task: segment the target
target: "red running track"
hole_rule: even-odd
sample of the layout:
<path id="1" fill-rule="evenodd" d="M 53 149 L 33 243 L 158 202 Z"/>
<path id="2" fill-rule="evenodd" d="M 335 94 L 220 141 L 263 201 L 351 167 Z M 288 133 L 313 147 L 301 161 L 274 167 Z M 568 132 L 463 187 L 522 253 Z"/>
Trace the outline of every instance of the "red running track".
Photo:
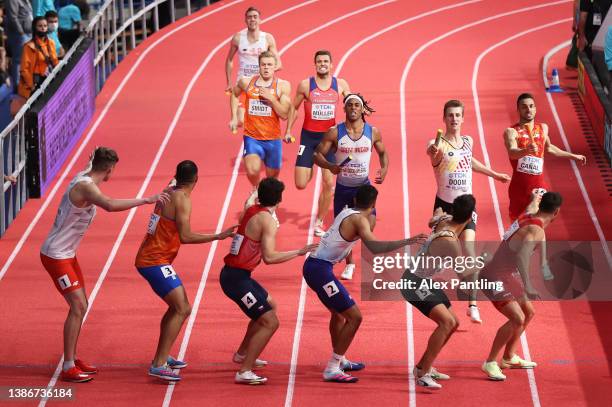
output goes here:
<path id="1" fill-rule="evenodd" d="M 402 302 L 359 302 L 365 319 L 348 356 L 367 362 L 357 385 L 344 387 L 322 382 L 320 375 L 330 350 L 327 328 L 328 314 L 313 293 L 302 288 L 300 259 L 278 266 L 260 266 L 255 276 L 278 302 L 281 327 L 262 356 L 270 360 L 267 386 L 248 388 L 234 386 L 231 357 L 247 321 L 221 292 L 217 279 L 228 244 L 183 246 L 175 264 L 194 307 L 191 326 L 178 339 L 175 352 L 183 351 L 190 364 L 181 383 L 171 388 L 145 376 L 156 343 L 163 306 L 132 266 L 148 216 L 148 207 L 133 213 L 99 214 L 78 251 L 92 305 L 80 339 L 79 354 L 103 368 L 94 382 L 76 387 L 78 405 L 312 405 L 327 402 L 349 402 L 353 405 L 470 405 L 489 402 L 505 405 L 609 405 L 611 331 L 608 303 L 537 303 L 537 315 L 527 333 L 528 350 L 539 364 L 532 379 L 523 371 L 512 371 L 505 383 L 488 382 L 479 369 L 501 318 L 489 304 L 481 303 L 484 324 L 477 327 L 462 317 L 463 326 L 443 351 L 436 365 L 454 377 L 436 394 L 411 386 L 409 370 L 421 353 L 434 325 Z M 279 75 L 293 84 L 312 73 L 312 52 L 324 46 L 332 51 L 340 76 L 371 100 L 377 111 L 370 121 L 381 130 L 391 158 L 391 171 L 379 191 L 377 235 L 389 239 L 424 231 L 436 190 L 424 146 L 441 122 L 441 107 L 448 98 L 460 98 L 467 104 L 464 131 L 474 137 L 476 157 L 483 160 L 485 150 L 494 168 L 510 172 L 502 140 L 503 129 L 516 120 L 514 102 L 518 92 L 531 91 L 538 101 L 538 119 L 549 124 L 553 143 L 563 145 L 541 82 L 541 60 L 549 50 L 569 37 L 570 29 L 571 1 L 379 1 L 261 1 L 252 2 L 269 19 L 262 28 L 276 35 L 285 68 Z M 58 194 L 28 204 L 0 243 L 0 259 L 4 268 L 0 278 L 0 311 L 3 333 L 0 385 L 42 387 L 48 384 L 61 357 L 61 328 L 67 308 L 39 264 L 38 250 L 49 229 L 67 181 L 85 162 L 92 145 L 109 145 L 117 149 L 121 158 L 112 181 L 103 189 L 114 197 L 156 193 L 171 176 L 177 161 L 189 158 L 199 163 L 201 178 L 193 196 L 192 224 L 197 230 L 210 230 L 234 223 L 250 188 L 241 169 L 235 166 L 241 140 L 227 133 L 225 116 L 227 101 L 223 95 L 226 40 L 243 26 L 242 15 L 249 2 L 221 2 L 152 36 L 119 66 L 97 99 L 97 110 L 88 141 L 65 178 L 58 180 Z M 599 240 L 569 162 L 548 157 L 546 172 L 551 186 L 567 197 L 561 218 L 549 229 L 549 240 Z M 279 249 L 292 249 L 308 241 L 316 182 L 302 192 L 293 188 L 293 164 L 297 147 L 285 146 L 282 178 L 288 186 L 279 215 L 283 225 L 279 232 Z M 586 154 L 590 164 L 579 169 L 603 232 L 610 231 L 609 197 L 579 125 L 578 115 L 566 93 L 553 97 L 572 150 Z M 487 179 L 476 174 L 473 183 L 479 211 L 479 239 L 499 239 L 499 227 L 494 204 L 498 202 L 504 226 L 508 224 L 506 186 L 497 183 L 492 191 Z M 472 87 L 477 58 L 487 49 L 519 33 L 534 30 L 501 45 L 483 56 Z M 565 50 L 554 56 L 550 66 L 563 67 Z M 482 122 L 483 150 L 476 115 L 476 96 Z M 576 79 L 562 71 L 563 85 L 570 88 Z M 346 285 L 358 299 L 359 279 Z M 464 304 L 455 304 L 457 314 L 463 315 Z"/>

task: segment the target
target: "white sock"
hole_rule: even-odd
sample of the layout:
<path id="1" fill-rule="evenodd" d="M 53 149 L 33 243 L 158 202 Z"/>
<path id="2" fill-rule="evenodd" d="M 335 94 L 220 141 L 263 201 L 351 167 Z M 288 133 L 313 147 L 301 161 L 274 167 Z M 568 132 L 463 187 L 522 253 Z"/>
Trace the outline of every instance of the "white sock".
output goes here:
<path id="1" fill-rule="evenodd" d="M 238 361 L 243 362 L 246 357 L 246 355 L 242 355 L 237 352 L 235 353 L 235 357 Z"/>
<path id="2" fill-rule="evenodd" d="M 344 355 L 339 355 L 333 352 L 332 351 L 332 356 L 328 362 L 326 369 L 326 371 L 330 371 L 331 372 L 340 370 L 340 364 L 343 359 Z"/>
<path id="3" fill-rule="evenodd" d="M 69 360 L 71 361 L 64 361 L 63 364 L 63 371 L 66 371 L 76 366 L 74 360 Z"/>

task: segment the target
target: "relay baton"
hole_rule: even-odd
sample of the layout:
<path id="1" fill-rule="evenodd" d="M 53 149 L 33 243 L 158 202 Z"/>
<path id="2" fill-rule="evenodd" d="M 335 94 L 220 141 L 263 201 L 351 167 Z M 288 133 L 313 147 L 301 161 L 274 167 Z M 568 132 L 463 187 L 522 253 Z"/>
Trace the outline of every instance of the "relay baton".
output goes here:
<path id="1" fill-rule="evenodd" d="M 339 167 L 342 167 L 349 163 L 353 158 L 351 154 L 349 154 L 348 157 L 343 160 L 339 165 Z"/>
<path id="2" fill-rule="evenodd" d="M 442 139 L 443 131 L 442 129 L 438 129 L 437 132 L 435 142 L 435 146 L 438 147 L 441 140 Z"/>

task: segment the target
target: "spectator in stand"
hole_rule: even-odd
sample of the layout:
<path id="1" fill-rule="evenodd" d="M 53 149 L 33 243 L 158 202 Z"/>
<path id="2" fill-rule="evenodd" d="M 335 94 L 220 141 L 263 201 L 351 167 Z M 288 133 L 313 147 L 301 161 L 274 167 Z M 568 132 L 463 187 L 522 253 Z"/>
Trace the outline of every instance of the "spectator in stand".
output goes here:
<path id="1" fill-rule="evenodd" d="M 16 185 L 17 180 L 15 176 L 11 175 L 4 175 L 3 178 L 4 182 L 9 182 L 13 185 Z"/>
<path id="2" fill-rule="evenodd" d="M 585 51 L 590 60 L 592 57 L 592 52 L 591 45 L 596 36 L 598 31 L 602 24 L 612 3 L 612 0 L 580 0 L 580 19 L 578 28 L 579 32 L 578 41 L 578 47 L 580 51 Z"/>
<path id="3" fill-rule="evenodd" d="M 571 46 L 566 59 L 566 69 L 572 71 L 577 69 L 578 65 L 578 48 L 577 44 L 578 40 L 578 29 L 580 18 L 580 0 L 573 0 L 573 8 L 572 39 Z"/>
<path id="4" fill-rule="evenodd" d="M 69 50 L 78 38 L 80 34 L 83 15 L 88 15 L 83 13 L 79 6 L 74 3 L 70 3 L 60 8 L 58 12 L 59 18 L 59 30 L 58 30 L 60 42 Z M 89 11 L 87 3 L 85 3 L 88 12 Z"/>
<path id="5" fill-rule="evenodd" d="M 605 60 L 608 70 L 608 97 L 612 103 L 612 26 L 608 26 L 604 44 L 604 48 Z"/>
<path id="6" fill-rule="evenodd" d="M 32 40 L 28 41 L 24 46 L 20 70 L 20 82 L 18 88 L 18 94 L 27 100 L 39 85 L 40 86 L 53 69 L 58 62 L 54 42 L 47 37 L 47 20 L 43 17 L 35 17 L 32 23 L 32 28 L 33 35 Z"/>
<path id="7" fill-rule="evenodd" d="M 5 85 L 10 86 L 10 82 L 7 71 L 8 69 L 8 61 L 7 57 L 6 48 L 5 35 L 3 27 L 4 15 L 4 3 L 0 8 L 0 87 Z"/>
<path id="8" fill-rule="evenodd" d="M 34 14 L 34 17 L 43 16 L 45 16 L 48 11 L 56 11 L 55 5 L 53 0 L 32 0 L 32 6 Z"/>
<path id="9" fill-rule="evenodd" d="M 65 51 L 58 37 L 58 32 L 59 20 L 57 11 L 47 11 L 44 17 L 47 21 L 48 28 L 47 35 L 49 39 L 53 40 L 55 45 L 56 53 L 59 59 L 63 58 L 65 54 Z"/>
<path id="10" fill-rule="evenodd" d="M 29 0 L 5 0 L 7 40 L 8 50 L 12 59 L 10 74 L 12 86 L 16 89 L 19 81 L 19 63 L 21 59 L 24 44 L 30 39 L 32 23 L 32 8 Z"/>

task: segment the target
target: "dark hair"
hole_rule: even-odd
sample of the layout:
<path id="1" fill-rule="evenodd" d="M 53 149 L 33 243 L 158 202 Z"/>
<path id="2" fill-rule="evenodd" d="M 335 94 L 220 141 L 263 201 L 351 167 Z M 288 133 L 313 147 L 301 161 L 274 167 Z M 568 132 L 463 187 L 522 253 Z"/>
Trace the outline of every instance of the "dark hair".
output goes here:
<path id="1" fill-rule="evenodd" d="M 94 152 L 94 156 L 92 162 L 92 171 L 105 171 L 113 167 L 119 160 L 117 153 L 113 149 L 105 147 L 98 147 Z"/>
<path id="2" fill-rule="evenodd" d="M 322 56 L 326 55 L 329 56 L 331 62 L 332 58 L 332 56 L 330 51 L 323 49 L 319 50 L 314 54 L 314 61 L 316 64 L 316 60 L 318 56 Z"/>
<path id="3" fill-rule="evenodd" d="M 358 209 L 366 209 L 374 206 L 377 198 L 378 192 L 374 186 L 365 184 L 367 185 L 360 186 L 355 197 L 355 207 Z"/>
<path id="4" fill-rule="evenodd" d="M 36 33 L 36 26 L 39 21 L 46 21 L 46 18 L 43 16 L 38 16 L 33 18 L 31 28 L 33 34 Z M 33 41 L 34 37 L 34 35 L 32 38 Z"/>
<path id="5" fill-rule="evenodd" d="M 467 221 L 472 218 L 472 214 L 475 209 L 476 201 L 473 195 L 469 194 L 464 194 L 454 199 L 452 206 L 452 211 L 453 221 L 456 223 L 463 223 Z"/>
<path id="6" fill-rule="evenodd" d="M 343 105 L 346 105 L 347 99 L 351 96 L 357 96 L 361 101 L 363 105 L 364 111 L 362 114 L 362 118 L 365 122 L 365 117 L 366 115 L 370 115 L 376 111 L 369 105 L 370 101 L 366 101 L 364 97 L 359 93 L 350 93 L 345 96 L 343 100 Z"/>
<path id="7" fill-rule="evenodd" d="M 553 214 L 557 209 L 561 207 L 563 201 L 562 197 L 559 193 L 555 192 L 547 192 L 543 195 L 539 205 L 539 211 L 545 213 L 549 214 Z"/>
<path id="8" fill-rule="evenodd" d="M 50 10 L 45 13 L 44 18 L 47 19 L 55 17 L 58 17 L 58 13 L 57 12 L 53 10 Z"/>
<path id="9" fill-rule="evenodd" d="M 175 177 L 177 185 L 182 185 L 191 183 L 195 181 L 197 177 L 198 171 L 198 167 L 193 161 L 189 160 L 184 160 L 179 163 L 176 168 L 176 172 Z"/>
<path id="10" fill-rule="evenodd" d="M 443 117 L 445 117 L 447 112 L 447 109 L 452 108 L 461 108 L 462 110 L 462 116 L 464 113 L 465 108 L 463 103 L 459 100 L 453 99 L 447 101 L 444 105 L 443 112 Z"/>
<path id="11" fill-rule="evenodd" d="M 260 205 L 266 207 L 273 206 L 277 204 L 282 201 L 282 194 L 285 188 L 284 184 L 276 178 L 272 177 L 267 177 L 260 182 L 258 188 L 258 197 Z"/>
<path id="12" fill-rule="evenodd" d="M 275 54 L 269 51 L 265 51 L 261 53 L 258 58 L 258 62 L 261 63 L 261 60 L 264 58 L 273 58 L 276 62 L 276 59 Z"/>
<path id="13" fill-rule="evenodd" d="M 254 6 L 250 6 L 245 12 L 245 17 L 247 16 L 249 12 L 255 11 L 256 12 L 261 16 L 261 14 L 259 10 L 255 7 Z"/>
<path id="14" fill-rule="evenodd" d="M 527 99 L 532 99 L 535 103 L 535 99 L 533 95 L 529 93 L 523 93 L 518 96 L 516 104 L 517 104 L 517 108 L 518 108 L 521 101 Z"/>

